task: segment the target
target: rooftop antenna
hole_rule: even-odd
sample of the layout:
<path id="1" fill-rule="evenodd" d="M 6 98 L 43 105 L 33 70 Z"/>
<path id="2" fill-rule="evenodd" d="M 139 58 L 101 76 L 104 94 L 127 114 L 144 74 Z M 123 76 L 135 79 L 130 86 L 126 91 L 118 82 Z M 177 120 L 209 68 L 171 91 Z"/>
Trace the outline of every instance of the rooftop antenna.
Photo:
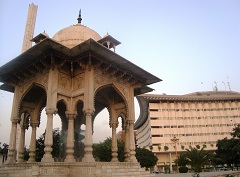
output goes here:
<path id="1" fill-rule="evenodd" d="M 81 10 L 80 8 L 78 19 L 77 17 L 78 23 L 79 24 L 81 24 L 82 19 L 81 16 Z"/>
<path id="2" fill-rule="evenodd" d="M 215 86 L 213 89 L 214 91 L 218 91 L 217 82 L 215 81 L 214 80 Z"/>
<path id="3" fill-rule="evenodd" d="M 221 82 L 224 84 L 225 90 L 226 92 L 226 85 L 224 81 Z"/>
<path id="4" fill-rule="evenodd" d="M 32 3 L 33 4 L 29 4 L 28 14 L 27 19 L 25 30 L 23 42 L 22 49 L 22 53 L 26 51 L 27 50 L 32 47 L 32 44 L 31 40 L 33 37 L 35 25 L 37 12 L 38 6 L 37 6 Z"/>
<path id="5" fill-rule="evenodd" d="M 229 75 L 227 78 L 227 82 L 229 89 L 230 92 L 231 90 L 230 83 L 228 79 L 229 79 Z"/>

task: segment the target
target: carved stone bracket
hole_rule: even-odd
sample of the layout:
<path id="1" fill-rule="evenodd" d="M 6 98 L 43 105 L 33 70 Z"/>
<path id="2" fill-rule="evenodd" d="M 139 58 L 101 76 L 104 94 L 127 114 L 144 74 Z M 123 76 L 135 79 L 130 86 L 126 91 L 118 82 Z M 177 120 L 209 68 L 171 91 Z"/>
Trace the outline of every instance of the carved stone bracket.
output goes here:
<path id="1" fill-rule="evenodd" d="M 75 119 L 77 115 L 77 112 L 75 111 L 65 111 L 66 117 L 69 119 Z"/>

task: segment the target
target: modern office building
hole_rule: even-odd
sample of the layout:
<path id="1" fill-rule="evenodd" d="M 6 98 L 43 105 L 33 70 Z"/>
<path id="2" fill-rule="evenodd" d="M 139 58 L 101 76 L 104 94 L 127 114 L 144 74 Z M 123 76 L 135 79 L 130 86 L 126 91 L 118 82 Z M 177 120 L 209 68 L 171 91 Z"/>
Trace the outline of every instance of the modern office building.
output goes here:
<path id="1" fill-rule="evenodd" d="M 135 130 L 137 130 L 136 137 L 137 145 L 140 147 L 149 147 L 158 157 L 158 167 L 169 165 L 175 160 L 178 153 L 185 151 L 186 148 L 192 147 L 205 146 L 207 150 L 215 150 L 217 140 L 232 136 L 230 134 L 235 126 L 240 123 L 240 93 L 231 91 L 208 91 L 206 92 L 199 92 L 183 95 L 166 95 L 144 94 L 137 97 L 141 109 L 139 118 L 135 124 Z"/>

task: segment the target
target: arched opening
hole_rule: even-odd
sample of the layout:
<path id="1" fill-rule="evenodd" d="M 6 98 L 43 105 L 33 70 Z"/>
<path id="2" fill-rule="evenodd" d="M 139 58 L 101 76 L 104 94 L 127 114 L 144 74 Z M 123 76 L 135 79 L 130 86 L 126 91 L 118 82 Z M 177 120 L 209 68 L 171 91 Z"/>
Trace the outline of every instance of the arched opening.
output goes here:
<path id="1" fill-rule="evenodd" d="M 35 147 L 37 136 L 38 128 L 41 122 L 40 117 L 42 109 L 45 107 L 46 103 L 46 93 L 44 89 L 40 86 L 36 84 L 33 84 L 23 96 L 19 105 L 19 117 L 20 117 L 18 129 L 17 133 L 17 137 L 20 137 L 17 141 L 17 147 L 20 152 L 18 155 L 18 161 L 23 161 L 23 158 L 25 158 L 21 155 L 23 147 L 26 147 L 29 151 L 30 158 L 27 160 L 34 161 L 35 161 L 36 145 Z M 24 127 L 23 129 L 20 127 Z M 27 127 L 31 127 L 30 129 Z"/>
<path id="2" fill-rule="evenodd" d="M 74 121 L 74 154 L 76 161 L 81 161 L 84 155 L 84 146 L 85 130 L 85 126 L 86 122 L 85 117 L 83 111 L 83 101 L 79 100 L 76 105 L 77 116 Z"/>
<path id="3" fill-rule="evenodd" d="M 95 112 L 93 118 L 94 125 L 93 128 L 94 133 L 93 136 L 93 142 L 98 143 L 96 142 L 103 141 L 108 138 L 106 137 L 111 137 L 112 139 L 112 148 L 113 154 L 117 154 L 117 133 L 122 130 L 122 118 L 119 119 L 119 115 L 118 115 L 121 110 L 124 110 L 126 113 L 126 104 L 124 98 L 121 94 L 114 86 L 110 85 L 98 89 L 95 95 L 94 105 L 95 107 Z M 117 155 L 113 156 L 113 157 L 116 162 L 116 160 Z"/>

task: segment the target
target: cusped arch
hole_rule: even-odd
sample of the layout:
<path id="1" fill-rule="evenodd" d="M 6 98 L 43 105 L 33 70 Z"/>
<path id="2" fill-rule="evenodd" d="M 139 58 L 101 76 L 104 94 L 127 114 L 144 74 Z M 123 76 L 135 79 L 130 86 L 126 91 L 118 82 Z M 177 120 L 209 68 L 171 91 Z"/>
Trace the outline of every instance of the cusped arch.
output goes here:
<path id="1" fill-rule="evenodd" d="M 119 117 L 120 119 L 121 117 L 122 123 L 122 128 L 123 130 L 126 124 L 126 120 L 127 116 L 126 118 L 126 112 L 121 110 L 117 113 L 117 121 Z"/>
<path id="2" fill-rule="evenodd" d="M 26 98 L 30 92 L 34 89 L 36 89 L 34 90 L 41 89 L 39 90 L 41 91 L 36 94 L 38 95 L 40 99 L 35 101 L 44 102 L 44 101 L 46 102 L 47 94 L 46 94 L 47 92 L 45 87 L 41 84 L 34 82 L 28 86 L 25 91 L 21 96 L 19 100 L 17 115 L 19 118 L 21 114 L 20 113 L 22 112 L 21 107 L 24 100 L 24 99 L 28 99 Z M 47 103 L 43 104 L 45 103 L 42 103 L 42 105 L 47 105 L 45 104 Z"/>
<path id="3" fill-rule="evenodd" d="M 20 117 L 19 122 L 20 126 L 26 128 L 24 129 L 28 129 L 30 121 L 31 115 L 28 110 L 24 110 L 22 111 L 21 111 L 20 115 L 19 119 Z"/>
<path id="4" fill-rule="evenodd" d="M 66 108 L 66 110 L 69 110 L 69 106 L 67 101 L 66 98 L 62 98 L 57 100 L 57 106 L 58 104 L 62 104 L 65 105 Z M 58 107 L 58 106 L 57 107 Z"/>
<path id="5" fill-rule="evenodd" d="M 111 87 L 114 88 L 114 89 L 123 99 L 127 109 L 128 106 L 127 101 L 127 99 L 124 92 L 117 84 L 113 83 L 110 84 L 100 85 L 95 89 L 94 94 L 94 98 L 95 98 L 97 93 L 101 90 L 105 88 Z"/>
<path id="6" fill-rule="evenodd" d="M 115 122 L 118 117 L 115 116 L 117 116 L 121 113 L 120 112 L 124 112 L 125 115 L 128 115 L 128 108 L 127 99 L 123 93 L 118 85 L 112 83 L 110 84 L 106 84 L 99 87 L 96 90 L 94 94 L 94 100 L 95 116 L 105 108 L 107 108 L 107 109 L 109 113 L 109 123 L 111 127 L 111 123 Z M 119 112 L 118 114 L 115 109 L 117 108 L 118 106 Z M 123 106 L 119 109 L 119 105 Z M 126 116 L 124 117 L 128 117 L 130 116 Z M 103 105 L 100 104 L 102 103 Z"/>

